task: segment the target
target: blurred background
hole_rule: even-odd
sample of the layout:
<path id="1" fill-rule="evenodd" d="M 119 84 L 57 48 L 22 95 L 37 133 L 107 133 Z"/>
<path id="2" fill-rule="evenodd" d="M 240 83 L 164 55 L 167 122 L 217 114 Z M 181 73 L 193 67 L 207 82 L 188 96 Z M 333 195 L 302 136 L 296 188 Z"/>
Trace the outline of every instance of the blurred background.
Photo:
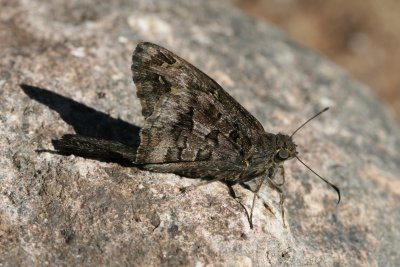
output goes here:
<path id="1" fill-rule="evenodd" d="M 375 91 L 377 96 L 387 103 L 400 123 L 400 0 L 331 0 L 327 1 L 321 0 L 226 0 L 249 14 L 273 23 L 303 45 L 319 52 L 349 71 L 354 77 L 368 85 Z"/>

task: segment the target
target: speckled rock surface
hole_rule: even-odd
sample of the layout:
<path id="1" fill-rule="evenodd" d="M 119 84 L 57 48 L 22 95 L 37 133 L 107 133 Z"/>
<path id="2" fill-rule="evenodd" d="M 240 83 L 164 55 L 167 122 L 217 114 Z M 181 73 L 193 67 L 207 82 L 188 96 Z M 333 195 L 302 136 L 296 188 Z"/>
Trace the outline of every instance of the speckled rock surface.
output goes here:
<path id="1" fill-rule="evenodd" d="M 293 42 L 273 27 L 249 18 L 225 4 L 214 1 L 123 1 L 36 1 L 1 1 L 0 18 L 0 168 L 0 266 L 93 266 L 97 265 L 122 266 L 395 266 L 400 260 L 400 159 L 400 130 L 383 106 L 375 100 L 367 88 L 353 80 L 339 68 Z M 286 163 L 285 205 L 288 228 L 283 228 L 280 216 L 277 193 L 265 186 L 260 195 L 270 208 L 266 208 L 258 198 L 254 218 L 255 229 L 251 230 L 243 209 L 229 194 L 225 184 L 214 183 L 182 195 L 178 188 L 199 182 L 171 174 L 152 173 L 111 163 L 77 157 L 35 152 L 39 149 L 52 149 L 52 141 L 67 133 L 76 133 L 115 140 L 130 145 L 134 144 L 143 120 L 130 73 L 131 53 L 140 40 L 155 42 L 168 48 L 197 66 L 215 79 L 259 120 L 267 131 L 289 133 L 302 122 L 324 106 L 331 106 L 331 111 L 314 121 L 295 136 L 302 159 L 342 189 L 342 203 L 336 208 L 336 194 L 295 160 Z M 253 193 L 236 185 L 235 191 L 241 203 L 249 209 Z"/>

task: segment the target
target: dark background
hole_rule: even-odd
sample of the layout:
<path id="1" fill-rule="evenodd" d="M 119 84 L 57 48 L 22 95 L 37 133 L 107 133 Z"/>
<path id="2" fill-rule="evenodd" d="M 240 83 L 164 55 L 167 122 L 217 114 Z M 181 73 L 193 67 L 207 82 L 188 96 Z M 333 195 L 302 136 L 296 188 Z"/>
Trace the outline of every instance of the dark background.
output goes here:
<path id="1" fill-rule="evenodd" d="M 318 51 L 346 69 L 355 77 L 371 87 L 382 100 L 394 111 L 397 121 L 400 121 L 400 1 L 394 0 L 331 0 L 327 1 L 315 0 L 227 0 L 247 13 L 275 24 L 293 38 L 304 45 Z"/>

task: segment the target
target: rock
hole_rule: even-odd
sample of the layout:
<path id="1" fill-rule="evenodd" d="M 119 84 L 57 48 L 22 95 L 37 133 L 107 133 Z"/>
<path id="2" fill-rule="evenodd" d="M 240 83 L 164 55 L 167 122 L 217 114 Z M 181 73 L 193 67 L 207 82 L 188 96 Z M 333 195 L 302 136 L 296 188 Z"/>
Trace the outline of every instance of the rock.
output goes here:
<path id="1" fill-rule="evenodd" d="M 104 2 L 80 1 L 19 1 L 2 4 L 0 34 L 1 43 L 0 76 L 1 97 L 0 106 L 0 165 L 0 261 L 3 266 L 62 265 L 211 266 L 393 266 L 399 262 L 400 218 L 400 158 L 400 132 L 392 117 L 365 86 L 355 81 L 338 67 L 295 43 L 272 26 L 247 17 L 226 4 L 215 1 L 149 1 L 145 0 Z M 286 163 L 285 206 L 288 227 L 284 229 L 280 215 L 278 194 L 267 186 L 263 187 L 255 209 L 253 231 L 250 227 L 241 202 L 249 210 L 253 194 L 239 185 L 233 186 L 238 199 L 231 198 L 227 187 L 221 183 L 213 183 L 184 194 L 178 188 L 200 182 L 170 174 L 151 173 L 122 165 L 79 157 L 36 152 L 43 149 L 52 150 L 52 141 L 68 133 L 107 139 L 134 146 L 143 120 L 130 73 L 131 53 L 141 39 L 162 45 L 191 62 L 215 79 L 248 110 L 258 118 L 268 132 L 290 132 L 323 107 L 330 106 L 331 110 L 312 122 L 294 136 L 302 160 L 341 189 L 343 201 L 336 207 L 336 193 L 295 160 Z"/>

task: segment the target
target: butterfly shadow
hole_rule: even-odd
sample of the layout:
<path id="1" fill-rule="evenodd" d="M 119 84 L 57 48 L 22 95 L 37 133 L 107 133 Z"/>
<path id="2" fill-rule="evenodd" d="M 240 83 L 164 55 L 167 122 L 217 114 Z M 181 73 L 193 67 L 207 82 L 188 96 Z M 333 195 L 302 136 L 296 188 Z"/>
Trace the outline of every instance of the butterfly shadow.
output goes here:
<path id="1" fill-rule="evenodd" d="M 112 162 L 129 167 L 141 167 L 133 163 L 136 156 L 136 151 L 140 143 L 140 127 L 133 125 L 122 120 L 113 118 L 107 114 L 96 110 L 86 105 L 46 89 L 21 83 L 20 88 L 32 99 L 47 106 L 58 113 L 65 122 L 73 127 L 76 134 L 65 134 L 59 139 L 53 139 L 52 142 L 55 150 L 36 150 L 36 152 L 42 153 L 44 152 L 62 155 L 74 155 L 94 159 L 105 162 Z M 250 220 L 249 213 L 246 208 L 239 200 L 232 187 L 235 183 L 220 181 L 227 185 L 229 189 L 229 195 L 237 200 L 246 213 L 247 218 Z M 251 187 L 245 183 L 238 183 L 244 188 L 253 191 Z"/>
<path id="2" fill-rule="evenodd" d="M 48 152 L 63 155 L 69 155 L 73 154 L 87 158 L 92 158 L 107 162 L 115 162 L 125 166 L 130 166 L 132 161 L 136 155 L 136 151 L 140 143 L 140 127 L 131 124 L 120 119 L 113 118 L 107 114 L 96 110 L 86 105 L 51 91 L 47 89 L 25 84 L 20 84 L 20 88 L 32 99 L 47 106 L 58 113 L 65 122 L 73 127 L 76 134 L 66 134 L 60 139 L 55 139 L 51 141 L 56 151 L 48 150 L 37 150 L 37 152 Z"/>

